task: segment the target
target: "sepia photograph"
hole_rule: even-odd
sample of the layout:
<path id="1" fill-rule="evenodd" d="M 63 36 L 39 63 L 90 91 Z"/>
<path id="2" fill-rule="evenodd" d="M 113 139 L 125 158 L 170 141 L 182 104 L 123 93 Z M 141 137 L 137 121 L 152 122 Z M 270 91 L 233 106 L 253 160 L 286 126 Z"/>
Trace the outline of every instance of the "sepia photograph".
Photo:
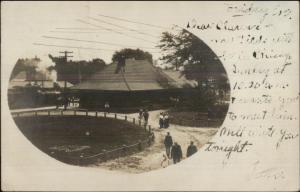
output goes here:
<path id="1" fill-rule="evenodd" d="M 129 29 L 128 24 L 137 23 L 126 19 L 102 15 L 95 18 L 88 18 L 86 27 L 80 28 L 75 26 L 56 29 L 52 36 L 43 36 L 43 43 L 33 43 L 37 46 L 56 47 L 60 52 L 48 52 L 48 57 L 43 60 L 37 55 L 32 58 L 19 58 L 16 62 L 10 77 L 8 93 L 8 103 L 15 122 L 22 133 L 37 147 L 51 157 L 66 163 L 82 166 L 92 166 L 138 173 L 166 167 L 171 164 L 175 164 L 194 154 L 200 148 L 215 134 L 225 118 L 228 108 L 230 96 L 230 87 L 226 72 L 221 62 L 213 51 L 200 39 L 186 30 L 174 25 L 169 30 L 148 24 L 137 24 L 151 28 L 158 28 L 157 32 L 149 34 L 144 30 Z M 107 61 L 100 57 L 83 60 L 76 60 L 72 58 L 75 54 L 79 54 L 81 49 L 91 49 L 97 44 L 112 58 Z M 111 33 L 110 38 L 100 39 L 106 42 L 85 40 L 86 34 L 74 35 L 75 30 L 82 32 L 92 32 L 100 29 L 108 29 Z M 151 39 L 148 47 L 142 47 L 137 44 L 115 43 L 114 38 L 120 36 L 124 38 L 131 37 L 138 41 L 142 38 Z M 79 48 L 70 48 L 59 44 L 69 42 L 75 42 Z M 90 22 L 96 23 L 97 27 L 90 29 Z M 91 48 L 80 46 L 88 42 Z"/>

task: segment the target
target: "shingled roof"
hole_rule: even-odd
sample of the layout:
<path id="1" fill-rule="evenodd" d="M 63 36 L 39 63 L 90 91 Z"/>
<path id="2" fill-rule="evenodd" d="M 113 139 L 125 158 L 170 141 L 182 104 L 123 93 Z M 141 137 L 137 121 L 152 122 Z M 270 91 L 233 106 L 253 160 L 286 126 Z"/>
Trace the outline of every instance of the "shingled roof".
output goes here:
<path id="1" fill-rule="evenodd" d="M 116 91 L 128 91 L 151 90 L 158 90 L 165 89 L 175 81 L 161 71 L 153 66 L 150 62 L 146 60 L 142 60 L 126 59 L 124 70 L 124 73 L 121 69 L 117 74 L 116 72 L 117 66 L 116 62 L 107 66 L 101 71 L 91 76 L 91 78 L 87 80 L 72 87 L 71 89 L 76 90 L 93 90 Z"/>

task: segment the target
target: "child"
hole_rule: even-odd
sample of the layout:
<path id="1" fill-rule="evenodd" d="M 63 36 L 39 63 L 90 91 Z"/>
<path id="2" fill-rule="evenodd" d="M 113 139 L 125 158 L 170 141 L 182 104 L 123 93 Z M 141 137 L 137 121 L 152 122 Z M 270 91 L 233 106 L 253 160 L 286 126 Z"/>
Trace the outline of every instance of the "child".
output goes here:
<path id="1" fill-rule="evenodd" d="M 163 156 L 163 160 L 161 162 L 161 166 L 164 168 L 168 166 L 169 164 L 169 159 L 164 153 Z"/>

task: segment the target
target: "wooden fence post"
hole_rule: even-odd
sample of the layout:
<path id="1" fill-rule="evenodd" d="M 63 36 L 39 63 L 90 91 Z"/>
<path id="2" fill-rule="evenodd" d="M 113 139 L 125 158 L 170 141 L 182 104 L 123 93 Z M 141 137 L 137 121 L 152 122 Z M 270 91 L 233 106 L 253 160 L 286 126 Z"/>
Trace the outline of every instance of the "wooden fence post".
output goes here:
<path id="1" fill-rule="evenodd" d="M 88 116 L 88 110 L 86 110 L 86 116 Z"/>
<path id="2" fill-rule="evenodd" d="M 141 126 L 141 120 L 139 120 L 139 126 Z"/>
<path id="3" fill-rule="evenodd" d="M 117 119 L 117 114 L 115 112 L 115 119 Z"/>
<path id="4" fill-rule="evenodd" d="M 123 154 L 126 155 L 127 149 L 127 147 L 124 143 L 122 150 Z"/>
<path id="5" fill-rule="evenodd" d="M 104 116 L 106 119 L 106 112 L 104 112 Z"/>
<path id="6" fill-rule="evenodd" d="M 139 139 L 138 147 L 138 151 L 139 149 L 141 152 L 142 148 L 142 143 Z"/>
<path id="7" fill-rule="evenodd" d="M 36 110 L 34 114 L 35 114 L 36 117 L 37 115 L 37 111 Z"/>
<path id="8" fill-rule="evenodd" d="M 50 116 L 50 109 L 48 112 L 48 116 Z"/>
<path id="9" fill-rule="evenodd" d="M 106 150 L 104 149 L 102 150 L 103 156 L 103 161 L 107 161 L 108 160 Z"/>
<path id="10" fill-rule="evenodd" d="M 151 131 L 151 125 L 147 126 L 149 127 L 149 134 Z"/>
<path id="11" fill-rule="evenodd" d="M 133 118 L 133 124 L 135 124 L 135 118 Z"/>
<path id="12" fill-rule="evenodd" d="M 98 117 L 98 111 L 96 111 L 95 116 Z"/>
<path id="13" fill-rule="evenodd" d="M 61 110 L 61 116 L 63 116 L 63 110 Z"/>
<path id="14" fill-rule="evenodd" d="M 74 116 L 76 116 L 76 108 L 74 111 Z"/>
<path id="15" fill-rule="evenodd" d="M 127 121 L 127 115 L 125 115 L 125 121 Z"/>

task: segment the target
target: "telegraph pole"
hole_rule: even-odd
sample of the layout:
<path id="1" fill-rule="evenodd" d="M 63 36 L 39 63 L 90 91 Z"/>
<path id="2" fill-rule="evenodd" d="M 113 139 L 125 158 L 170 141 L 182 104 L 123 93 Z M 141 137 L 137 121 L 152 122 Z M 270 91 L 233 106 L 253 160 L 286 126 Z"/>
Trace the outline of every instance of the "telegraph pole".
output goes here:
<path id="1" fill-rule="evenodd" d="M 65 62 L 67 62 L 68 57 L 74 57 L 68 54 L 72 54 L 74 52 L 66 51 L 61 51 L 63 52 L 58 52 L 64 54 L 63 59 L 64 57 Z M 65 79 L 64 81 L 64 87 L 65 91 L 67 87 L 67 83 Z"/>
<path id="2" fill-rule="evenodd" d="M 74 52 L 64 51 L 62 52 L 58 52 L 64 54 L 64 58 L 66 62 L 67 60 L 67 58 L 70 57 L 74 57 L 67 54 L 70 54 Z"/>

